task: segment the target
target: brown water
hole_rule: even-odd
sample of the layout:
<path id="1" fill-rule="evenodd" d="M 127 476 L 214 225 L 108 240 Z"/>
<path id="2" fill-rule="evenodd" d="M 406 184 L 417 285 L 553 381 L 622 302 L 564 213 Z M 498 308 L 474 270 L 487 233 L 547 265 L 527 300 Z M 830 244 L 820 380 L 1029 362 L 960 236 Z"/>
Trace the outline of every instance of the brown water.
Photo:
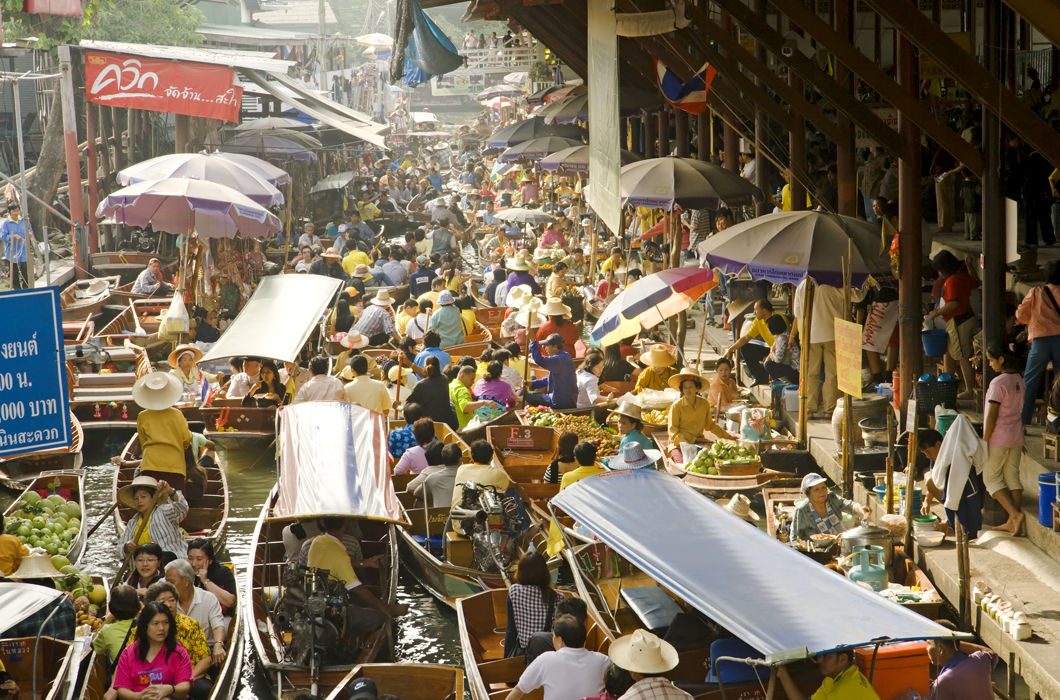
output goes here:
<path id="1" fill-rule="evenodd" d="M 455 614 L 441 606 L 411 577 L 402 573 L 398 593 L 399 602 L 409 604 L 410 612 L 395 623 L 395 660 L 402 661 L 462 665 Z M 271 451 L 234 453 L 222 462 L 229 483 L 231 508 L 225 548 L 234 563 L 241 587 L 254 526 L 263 504 L 275 481 L 275 463 Z M 85 497 L 88 522 L 94 525 L 112 503 L 114 467 L 109 463 L 109 458 L 120 453 L 129 435 L 116 433 L 89 433 L 84 454 L 87 476 Z M 118 535 L 109 521 L 100 526 L 90 539 L 84 562 L 86 572 L 113 576 L 119 564 L 115 550 Z M 252 653 L 246 647 L 243 651 L 243 668 L 237 695 L 242 700 L 269 697 L 270 693 L 257 672 Z"/>

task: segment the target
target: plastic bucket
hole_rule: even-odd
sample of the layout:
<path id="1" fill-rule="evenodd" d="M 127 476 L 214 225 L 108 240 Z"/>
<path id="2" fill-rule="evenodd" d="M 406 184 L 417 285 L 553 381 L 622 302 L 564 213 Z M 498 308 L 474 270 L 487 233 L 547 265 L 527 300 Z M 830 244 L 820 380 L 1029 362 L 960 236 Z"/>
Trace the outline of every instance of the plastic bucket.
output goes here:
<path id="1" fill-rule="evenodd" d="M 1053 520 L 1052 503 L 1057 500 L 1057 473 L 1051 472 L 1047 472 L 1039 475 L 1038 483 L 1039 495 L 1039 523 L 1045 527 L 1052 528 L 1053 524 Z"/>
<path id="2" fill-rule="evenodd" d="M 925 355 L 929 357 L 940 357 L 946 355 L 948 335 L 946 329 L 931 329 L 922 331 L 922 342 Z"/>
<path id="3" fill-rule="evenodd" d="M 944 436 L 956 418 L 958 414 L 940 414 L 935 417 L 936 423 L 936 430 L 943 436 Z"/>
<path id="4" fill-rule="evenodd" d="M 785 410 L 789 413 L 794 414 L 798 412 L 799 408 L 799 390 L 797 385 L 786 385 L 783 390 L 783 401 Z"/>

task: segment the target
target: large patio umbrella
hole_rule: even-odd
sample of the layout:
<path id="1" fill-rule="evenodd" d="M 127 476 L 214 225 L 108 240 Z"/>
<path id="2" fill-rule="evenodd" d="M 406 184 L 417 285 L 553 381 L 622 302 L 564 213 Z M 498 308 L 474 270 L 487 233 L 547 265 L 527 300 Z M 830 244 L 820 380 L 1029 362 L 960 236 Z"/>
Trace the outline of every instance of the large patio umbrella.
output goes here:
<path id="1" fill-rule="evenodd" d="M 518 87 L 506 84 L 496 84 L 485 89 L 476 95 L 475 99 L 480 102 L 496 97 L 509 97 L 518 96 L 524 94 L 522 90 Z"/>
<path id="2" fill-rule="evenodd" d="M 589 110 L 588 105 L 588 93 L 575 93 L 566 97 L 551 100 L 533 115 L 543 118 L 549 124 L 563 124 L 588 121 Z M 619 97 L 619 105 L 620 115 L 626 116 L 639 112 L 642 108 L 655 106 L 661 103 L 661 99 L 658 94 L 635 89 L 628 88 L 620 90 Z"/>
<path id="3" fill-rule="evenodd" d="M 526 102 L 530 105 L 539 105 L 544 103 L 547 96 L 559 90 L 562 86 L 558 85 L 552 85 L 530 94 L 526 98 Z"/>
<path id="4" fill-rule="evenodd" d="M 746 266 L 754 279 L 765 279 L 777 283 L 798 283 L 807 273 L 820 284 L 842 285 L 842 260 L 848 251 L 848 241 L 852 241 L 851 277 L 854 284 L 861 284 L 869 274 L 881 279 L 891 275 L 887 253 L 880 253 L 880 235 L 878 227 L 856 218 L 814 211 L 792 211 L 765 215 L 730 227 L 701 243 L 699 247 L 711 265 L 729 274 L 739 273 Z"/>
<path id="5" fill-rule="evenodd" d="M 141 227 L 150 226 L 154 229 L 176 234 L 185 234 L 194 231 L 202 238 L 232 238 L 238 233 L 248 237 L 273 235 L 281 229 L 280 219 L 263 207 L 239 192 L 227 186 L 202 180 L 177 177 L 140 182 L 118 190 L 108 196 L 98 206 L 97 217 L 110 216 L 122 224 Z"/>
<path id="6" fill-rule="evenodd" d="M 513 223 L 531 224 L 550 223 L 556 217 L 541 209 L 537 209 L 518 207 L 497 211 L 495 214 L 496 218 L 502 221 Z"/>
<path id="7" fill-rule="evenodd" d="M 754 199 L 762 198 L 761 190 L 737 174 L 711 163 L 688 158 L 664 157 L 635 162 L 622 168 L 620 190 L 624 202 L 636 206 L 672 210 L 676 205 L 686 209 L 706 209 L 715 208 L 723 204 L 730 206 L 750 205 Z"/>
<path id="8" fill-rule="evenodd" d="M 528 77 L 528 71 L 517 71 L 506 74 L 502 80 L 503 83 L 516 87 L 521 88 L 526 84 Z"/>
<path id="9" fill-rule="evenodd" d="M 225 151 L 253 154 L 265 157 L 280 158 L 288 158 L 296 160 L 317 160 L 315 150 L 323 148 L 321 142 L 313 137 L 291 129 L 266 129 L 237 133 L 226 141 L 222 147 Z"/>
<path id="10" fill-rule="evenodd" d="M 508 125 L 497 130 L 487 139 L 487 147 L 494 149 L 505 149 L 531 139 L 543 136 L 562 136 L 567 138 L 582 139 L 587 138 L 587 132 L 582 128 L 572 125 L 550 125 L 545 123 L 543 119 L 536 117 L 532 117 Z"/>
<path id="11" fill-rule="evenodd" d="M 588 174 L 589 170 L 589 145 L 581 144 L 559 150 L 544 157 L 538 163 L 539 167 L 545 170 L 554 171 L 558 170 L 575 173 Z M 620 153 L 621 164 L 626 165 L 641 160 L 640 156 L 621 148 Z"/>
<path id="12" fill-rule="evenodd" d="M 233 128 L 233 131 L 250 131 L 266 129 L 303 129 L 308 128 L 312 125 L 297 119 L 285 117 L 264 117 L 245 121 Z"/>
<path id="13" fill-rule="evenodd" d="M 363 35 L 354 38 L 355 43 L 363 46 L 382 47 L 391 47 L 393 44 L 393 40 L 390 36 L 380 33 L 372 33 Z"/>
<path id="14" fill-rule="evenodd" d="M 268 181 L 258 172 L 236 162 L 205 153 L 178 153 L 156 157 L 128 167 L 118 172 L 116 178 L 119 184 L 128 185 L 161 178 L 184 177 L 211 182 L 230 187 L 263 206 L 283 205 L 284 197 L 280 190 Z"/>
<path id="15" fill-rule="evenodd" d="M 278 187 L 291 182 L 291 177 L 286 171 L 266 161 L 251 155 L 237 153 L 213 152 L 209 156 L 236 163 L 259 174 L 265 180 Z"/>
<path id="16" fill-rule="evenodd" d="M 588 88 L 583 84 L 577 84 L 573 85 L 563 85 L 558 87 L 558 89 L 545 96 L 545 102 L 549 102 L 567 97 L 572 95 L 587 94 Z"/>
<path id="17" fill-rule="evenodd" d="M 634 283 L 618 294 L 608 305 L 591 331 L 590 338 L 601 346 L 609 346 L 634 335 L 686 310 L 707 291 L 718 284 L 718 279 L 709 268 L 680 267 L 665 270 L 647 276 Z"/>
<path id="18" fill-rule="evenodd" d="M 579 141 L 558 136 L 544 136 L 524 141 L 503 151 L 497 159 L 503 162 L 526 161 L 535 161 L 547 155 L 566 148 L 581 145 Z"/>
<path id="19" fill-rule="evenodd" d="M 310 194 L 332 190 L 339 190 L 343 189 L 351 183 L 359 174 L 355 171 L 344 171 L 326 177 L 316 182 L 309 191 Z"/>
<path id="20" fill-rule="evenodd" d="M 508 97 L 501 96 L 497 96 L 488 99 L 483 103 L 486 108 L 493 109 L 511 108 L 514 105 Z"/>

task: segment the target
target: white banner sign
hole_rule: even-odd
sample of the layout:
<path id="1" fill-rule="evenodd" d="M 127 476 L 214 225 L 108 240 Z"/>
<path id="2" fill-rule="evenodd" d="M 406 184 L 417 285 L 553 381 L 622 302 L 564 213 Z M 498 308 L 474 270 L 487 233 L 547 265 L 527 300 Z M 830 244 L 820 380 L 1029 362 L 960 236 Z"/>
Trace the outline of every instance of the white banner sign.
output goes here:
<path id="1" fill-rule="evenodd" d="M 588 20 L 588 33 L 587 42 L 589 99 L 588 103 L 590 144 L 589 179 L 589 205 L 611 231 L 618 234 L 621 227 L 620 164 L 619 149 L 620 140 L 618 56 L 617 26 L 613 0 L 589 0 L 587 8 Z"/>

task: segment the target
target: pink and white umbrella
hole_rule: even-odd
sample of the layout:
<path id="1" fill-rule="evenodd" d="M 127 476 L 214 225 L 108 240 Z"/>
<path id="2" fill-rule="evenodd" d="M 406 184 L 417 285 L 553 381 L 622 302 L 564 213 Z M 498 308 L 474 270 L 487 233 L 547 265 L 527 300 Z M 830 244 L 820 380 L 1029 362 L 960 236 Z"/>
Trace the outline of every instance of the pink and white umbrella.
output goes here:
<path id="1" fill-rule="evenodd" d="M 279 218 L 241 193 L 227 186 L 207 181 L 179 177 L 157 179 L 136 183 L 112 193 L 101 202 L 97 210 L 97 217 L 111 216 L 120 224 L 142 227 L 150 226 L 154 229 L 176 234 L 195 232 L 202 238 L 232 238 L 239 234 L 249 237 L 266 236 L 277 232 L 283 227 Z"/>
<path id="2" fill-rule="evenodd" d="M 512 102 L 507 97 L 500 96 L 487 100 L 484 104 L 487 108 L 496 109 L 509 108 L 513 106 Z"/>
<path id="3" fill-rule="evenodd" d="M 280 190 L 263 176 L 260 170 L 250 168 L 238 162 L 213 154 L 202 153 L 180 153 L 165 155 L 150 159 L 125 168 L 117 173 L 117 182 L 123 186 L 163 178 L 179 177 L 207 181 L 233 188 L 259 204 L 265 206 L 282 205 L 285 199 Z"/>

